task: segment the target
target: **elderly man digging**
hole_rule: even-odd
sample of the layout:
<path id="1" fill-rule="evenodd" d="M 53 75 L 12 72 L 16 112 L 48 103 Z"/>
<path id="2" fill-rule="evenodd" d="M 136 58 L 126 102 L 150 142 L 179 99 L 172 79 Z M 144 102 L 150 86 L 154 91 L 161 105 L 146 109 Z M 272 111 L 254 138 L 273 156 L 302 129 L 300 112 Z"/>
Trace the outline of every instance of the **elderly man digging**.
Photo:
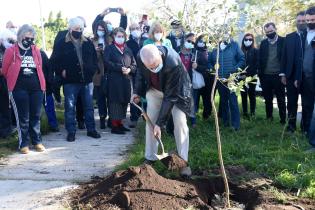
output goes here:
<path id="1" fill-rule="evenodd" d="M 193 114 L 192 87 L 189 75 L 181 61 L 179 55 L 172 49 L 165 47 L 149 44 L 142 48 L 138 56 L 138 64 L 139 66 L 136 77 L 133 101 L 137 103 L 140 100 L 140 96 L 146 97 L 147 101 L 147 108 L 148 116 L 155 125 L 153 130 L 147 122 L 146 127 L 146 142 L 145 153 L 146 163 L 150 164 L 157 160 L 155 155 L 158 151 L 158 144 L 155 138 L 155 136 L 161 137 L 161 127 L 164 127 L 171 113 L 174 121 L 174 133 L 176 141 L 177 149 L 179 156 L 188 162 L 189 136 L 189 130 L 187 125 L 186 114 L 191 117 Z M 185 167 L 181 169 L 181 175 L 190 177 L 191 173 L 190 167 Z"/>

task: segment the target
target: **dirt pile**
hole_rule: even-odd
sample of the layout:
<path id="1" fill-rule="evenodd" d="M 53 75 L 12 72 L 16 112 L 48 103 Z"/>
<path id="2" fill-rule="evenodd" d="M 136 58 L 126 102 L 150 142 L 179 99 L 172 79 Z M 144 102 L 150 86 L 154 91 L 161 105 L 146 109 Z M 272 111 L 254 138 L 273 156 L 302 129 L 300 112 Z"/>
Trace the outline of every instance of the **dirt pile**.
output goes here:
<path id="1" fill-rule="evenodd" d="M 138 167 L 131 167 L 127 170 L 117 172 L 103 179 L 100 178 L 93 183 L 83 185 L 81 189 L 77 190 L 73 195 L 74 200 L 71 204 L 76 205 L 79 203 L 84 207 L 89 207 L 93 209 L 111 209 L 113 204 L 124 209 L 149 209 L 153 210 L 158 209 L 185 209 L 191 207 L 198 209 L 213 209 L 202 201 L 197 192 L 194 185 L 180 181 L 167 179 L 157 174 L 151 166 L 147 165 L 143 165 Z"/>

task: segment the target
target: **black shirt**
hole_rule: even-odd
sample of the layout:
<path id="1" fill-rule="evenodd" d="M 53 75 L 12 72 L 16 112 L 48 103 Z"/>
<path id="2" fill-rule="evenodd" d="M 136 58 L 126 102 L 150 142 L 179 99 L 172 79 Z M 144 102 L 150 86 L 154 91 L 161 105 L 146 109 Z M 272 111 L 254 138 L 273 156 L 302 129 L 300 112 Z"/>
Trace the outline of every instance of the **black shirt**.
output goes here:
<path id="1" fill-rule="evenodd" d="M 20 54 L 22 61 L 20 70 L 15 87 L 15 90 L 19 90 L 36 91 L 41 90 L 35 62 L 34 61 L 31 49 L 25 50 L 19 48 Z"/>

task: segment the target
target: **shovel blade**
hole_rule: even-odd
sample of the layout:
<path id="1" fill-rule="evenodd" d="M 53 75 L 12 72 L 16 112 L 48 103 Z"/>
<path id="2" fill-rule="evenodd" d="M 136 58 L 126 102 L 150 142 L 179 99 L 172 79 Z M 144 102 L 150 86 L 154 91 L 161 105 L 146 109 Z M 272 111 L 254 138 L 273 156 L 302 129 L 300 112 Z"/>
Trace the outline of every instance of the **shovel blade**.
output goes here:
<path id="1" fill-rule="evenodd" d="M 169 153 L 163 153 L 159 155 L 157 154 L 155 154 L 155 157 L 159 160 L 161 160 L 169 156 Z"/>

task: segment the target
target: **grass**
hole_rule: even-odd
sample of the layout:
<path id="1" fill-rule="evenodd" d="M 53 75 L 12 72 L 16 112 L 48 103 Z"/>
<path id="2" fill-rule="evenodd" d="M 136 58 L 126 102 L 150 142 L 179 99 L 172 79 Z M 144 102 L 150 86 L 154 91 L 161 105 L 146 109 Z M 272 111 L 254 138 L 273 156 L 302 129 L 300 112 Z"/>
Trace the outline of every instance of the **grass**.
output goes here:
<path id="1" fill-rule="evenodd" d="M 17 151 L 18 147 L 18 136 L 19 135 L 15 134 L 14 135 L 5 139 L 1 139 L 0 137 L 0 158 L 6 157 L 16 151 Z M 45 135 L 49 133 L 49 127 L 47 118 L 45 114 L 46 113 L 42 113 L 41 122 L 41 131 L 42 135 Z M 61 108 L 57 108 L 56 111 L 57 121 L 58 119 L 59 124 L 63 124 L 64 122 L 63 110 Z M 43 112 L 45 111 L 43 110 L 42 110 Z"/>
<path id="2" fill-rule="evenodd" d="M 275 118 L 273 122 L 265 120 L 264 102 L 259 98 L 257 98 L 257 105 L 256 118 L 249 120 L 241 119 L 241 128 L 237 133 L 231 129 L 221 126 L 222 148 L 225 165 L 243 165 L 250 171 L 258 173 L 271 178 L 277 184 L 288 190 L 296 191 L 300 192 L 299 196 L 315 199 L 315 154 L 304 154 L 303 151 L 309 148 L 308 141 L 303 135 L 298 132 L 294 134 L 283 133 L 284 127 L 279 124 L 278 110 L 274 110 L 274 116 Z M 215 135 L 214 120 L 204 121 L 200 119 L 201 111 L 198 114 L 198 124 L 196 129 L 190 129 L 189 163 L 195 173 L 206 171 L 219 167 L 216 139 Z M 144 125 L 141 125 L 137 136 L 135 145 L 132 147 L 127 160 L 124 164 L 118 167 L 118 169 L 124 169 L 130 166 L 135 166 L 140 164 L 144 159 Z M 176 149 L 175 140 L 163 133 L 163 140 L 167 151 Z M 159 163 L 155 163 L 154 167 L 161 174 L 168 175 L 166 169 Z"/>

